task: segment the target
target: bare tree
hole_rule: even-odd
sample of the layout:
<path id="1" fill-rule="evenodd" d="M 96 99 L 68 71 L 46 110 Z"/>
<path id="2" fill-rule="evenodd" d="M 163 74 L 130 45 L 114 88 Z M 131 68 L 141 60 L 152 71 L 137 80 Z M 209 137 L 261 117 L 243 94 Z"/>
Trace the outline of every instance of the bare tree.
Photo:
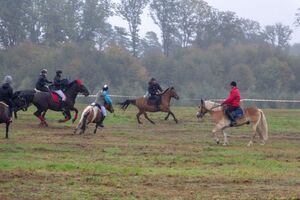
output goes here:
<path id="1" fill-rule="evenodd" d="M 141 23 L 141 19 L 140 17 L 143 12 L 144 8 L 148 5 L 148 0 L 120 0 L 122 1 L 118 4 L 117 5 L 117 12 L 122 18 L 128 22 L 131 39 L 131 46 L 133 55 L 137 57 L 138 53 L 139 38 L 138 31 L 139 31 L 138 27 Z"/>

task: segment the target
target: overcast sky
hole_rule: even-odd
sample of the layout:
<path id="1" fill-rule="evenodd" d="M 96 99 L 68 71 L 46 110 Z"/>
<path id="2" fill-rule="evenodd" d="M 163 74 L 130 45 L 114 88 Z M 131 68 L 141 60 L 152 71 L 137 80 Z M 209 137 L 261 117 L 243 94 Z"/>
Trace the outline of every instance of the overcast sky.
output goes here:
<path id="1" fill-rule="evenodd" d="M 294 27 L 295 15 L 296 11 L 297 13 L 297 8 L 300 8 L 300 0 L 206 0 L 209 5 L 222 11 L 232 11 L 236 13 L 240 17 L 254 20 L 259 22 L 263 26 L 268 25 L 272 25 L 280 22 L 291 27 L 294 31 L 293 36 L 291 43 L 300 43 L 300 28 Z M 140 34 L 143 35 L 148 31 L 152 31 L 160 33 L 159 28 L 153 23 L 148 11 L 142 15 L 142 25 L 140 28 Z M 118 17 L 112 17 L 109 21 L 114 25 L 125 27 L 128 25 Z"/>

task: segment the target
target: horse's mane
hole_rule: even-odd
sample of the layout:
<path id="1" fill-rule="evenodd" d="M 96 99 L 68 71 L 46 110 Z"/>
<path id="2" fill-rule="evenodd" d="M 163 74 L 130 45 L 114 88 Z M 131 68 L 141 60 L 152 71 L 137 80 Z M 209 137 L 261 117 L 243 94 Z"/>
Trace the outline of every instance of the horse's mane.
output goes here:
<path id="1" fill-rule="evenodd" d="M 75 84 L 82 85 L 83 84 L 82 80 L 78 79 L 75 80 L 66 85 L 66 89 L 72 88 L 71 87 Z"/>
<path id="2" fill-rule="evenodd" d="M 167 88 L 164 92 L 163 90 L 162 95 L 164 94 L 169 90 L 174 88 L 175 87 L 171 87 Z"/>
<path id="3" fill-rule="evenodd" d="M 217 103 L 210 100 L 206 100 L 208 101 L 205 101 L 205 105 L 206 109 L 211 110 L 212 109 L 216 111 L 218 110 L 222 110 L 222 107 L 220 103 Z"/>

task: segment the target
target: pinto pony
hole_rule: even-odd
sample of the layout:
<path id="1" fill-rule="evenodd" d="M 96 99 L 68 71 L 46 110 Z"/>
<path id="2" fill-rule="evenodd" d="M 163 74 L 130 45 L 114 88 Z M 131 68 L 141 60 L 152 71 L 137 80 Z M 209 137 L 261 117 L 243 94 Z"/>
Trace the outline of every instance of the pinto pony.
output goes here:
<path id="1" fill-rule="evenodd" d="M 253 133 L 251 139 L 248 144 L 248 146 L 253 145 L 253 141 L 257 133 L 259 135 L 261 140 L 261 143 L 263 146 L 268 139 L 268 127 L 267 123 L 266 118 L 262 110 L 257 108 L 252 107 L 244 108 L 244 115 L 237 120 L 237 124 L 234 126 L 241 126 L 246 124 L 250 124 L 252 128 Z M 197 113 L 197 118 L 202 118 L 206 113 L 210 114 L 213 120 L 216 125 L 212 132 L 216 142 L 219 143 L 219 140 L 216 134 L 219 130 L 223 133 L 224 137 L 224 141 L 223 145 L 228 145 L 228 140 L 227 135 L 224 130 L 230 126 L 230 121 L 224 112 L 223 108 L 220 104 L 210 101 L 205 101 L 201 100 L 201 104 Z"/>
<path id="2" fill-rule="evenodd" d="M 173 112 L 170 109 L 170 104 L 171 98 L 179 99 L 179 97 L 176 92 L 174 88 L 175 87 L 171 87 L 167 89 L 161 94 L 161 104 L 159 105 L 159 109 L 157 109 L 156 105 L 150 104 L 152 105 L 149 105 L 146 98 L 142 97 L 135 99 L 131 100 L 127 100 L 122 103 L 120 103 L 121 107 L 121 109 L 125 111 L 130 104 L 132 104 L 136 106 L 139 110 L 139 111 L 136 115 L 138 123 L 141 124 L 140 117 L 143 114 L 145 118 L 153 124 L 155 124 L 148 116 L 146 112 L 167 112 L 168 114 L 165 118 L 166 121 L 171 114 L 173 117 L 175 122 L 178 123 L 178 121 L 175 116 Z"/>
<path id="3" fill-rule="evenodd" d="M 79 128 L 80 130 L 79 134 L 83 134 L 85 132 L 87 125 L 91 123 L 95 123 L 96 125 L 94 130 L 94 134 L 96 133 L 97 129 L 100 125 L 101 120 L 103 116 L 101 111 L 99 107 L 98 106 L 94 106 L 90 105 L 86 107 L 82 113 L 81 118 L 78 125 L 74 131 L 74 135 L 76 133 Z M 104 106 L 106 109 L 107 110 L 112 113 L 114 112 L 114 108 L 113 108 L 112 104 L 106 103 L 105 101 Z"/>

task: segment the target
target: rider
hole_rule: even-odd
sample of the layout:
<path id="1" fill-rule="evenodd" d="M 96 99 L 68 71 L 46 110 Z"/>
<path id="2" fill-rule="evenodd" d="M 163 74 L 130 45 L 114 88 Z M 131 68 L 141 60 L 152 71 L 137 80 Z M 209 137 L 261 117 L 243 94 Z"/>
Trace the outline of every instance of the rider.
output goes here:
<path id="1" fill-rule="evenodd" d="M 148 92 L 150 95 L 149 99 L 154 100 L 155 102 L 156 107 L 159 111 L 160 98 L 159 94 L 163 91 L 161 87 L 157 82 L 155 78 L 151 78 L 149 82 L 148 83 Z"/>
<path id="2" fill-rule="evenodd" d="M 54 79 L 54 87 L 53 89 L 62 99 L 61 105 L 63 110 L 64 110 L 65 106 L 66 97 L 62 90 L 63 88 L 62 72 L 62 70 L 57 70 L 56 73 L 56 75 Z"/>
<path id="3" fill-rule="evenodd" d="M 47 79 L 47 69 L 42 69 L 38 80 L 36 84 L 36 89 L 43 92 L 49 92 L 48 84 L 49 84 L 53 83 Z"/>
<path id="4" fill-rule="evenodd" d="M 103 122 L 106 116 L 107 116 L 107 112 L 105 106 L 104 108 L 104 103 L 112 104 L 112 101 L 109 95 L 108 89 L 109 89 L 107 84 L 105 84 L 102 89 L 102 90 L 97 93 L 96 98 L 94 103 L 91 104 L 94 106 L 96 106 L 100 108 L 103 116 L 102 117 L 101 121 L 99 122 L 99 126 L 104 127 L 103 124 Z"/>
<path id="5" fill-rule="evenodd" d="M 228 98 L 222 103 L 222 105 L 226 105 L 225 113 L 231 121 L 230 126 L 232 126 L 236 125 L 236 122 L 234 118 L 231 114 L 234 111 L 240 107 L 240 94 L 239 90 L 235 81 L 233 81 L 230 83 L 231 89 L 230 94 Z"/>
<path id="6" fill-rule="evenodd" d="M 2 101 L 9 106 L 9 116 L 11 119 L 12 115 L 13 107 L 14 105 L 12 100 L 13 94 L 13 90 L 11 86 L 12 82 L 12 77 L 10 75 L 6 75 L 4 79 L 3 84 L 0 88 L 0 101 Z"/>

